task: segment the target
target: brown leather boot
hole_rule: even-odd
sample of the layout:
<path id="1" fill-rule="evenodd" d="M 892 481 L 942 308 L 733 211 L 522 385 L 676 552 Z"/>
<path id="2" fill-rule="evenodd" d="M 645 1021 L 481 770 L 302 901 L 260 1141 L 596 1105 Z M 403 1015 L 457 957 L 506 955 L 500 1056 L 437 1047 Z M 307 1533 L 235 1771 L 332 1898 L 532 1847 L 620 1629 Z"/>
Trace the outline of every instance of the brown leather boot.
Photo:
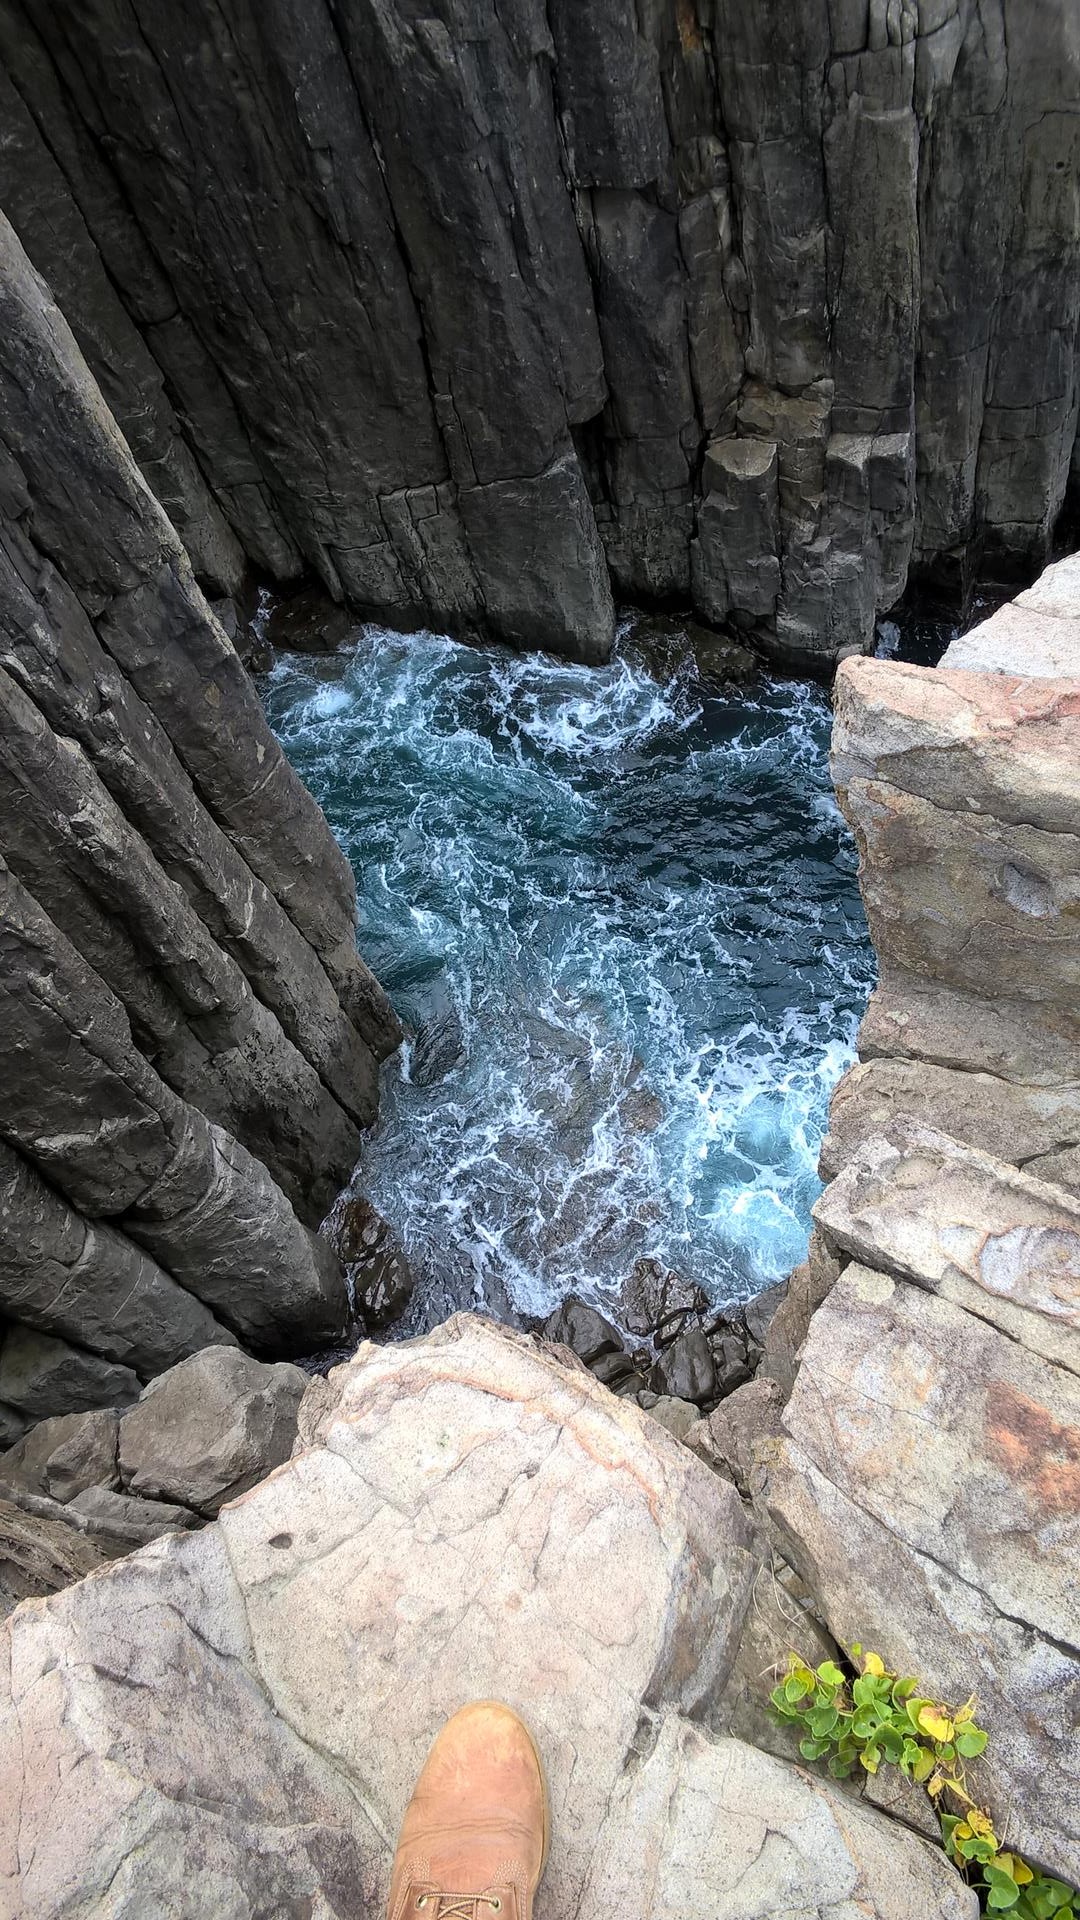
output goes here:
<path id="1" fill-rule="evenodd" d="M 532 1920 L 533 1900 L 547 1857 L 549 1830 L 546 1787 L 538 1753 L 524 1724 L 510 1708 L 493 1700 L 464 1707 L 445 1724 L 431 1748 L 403 1820 L 391 1880 L 388 1920 L 410 1920 L 415 1913 L 432 1920 Z"/>

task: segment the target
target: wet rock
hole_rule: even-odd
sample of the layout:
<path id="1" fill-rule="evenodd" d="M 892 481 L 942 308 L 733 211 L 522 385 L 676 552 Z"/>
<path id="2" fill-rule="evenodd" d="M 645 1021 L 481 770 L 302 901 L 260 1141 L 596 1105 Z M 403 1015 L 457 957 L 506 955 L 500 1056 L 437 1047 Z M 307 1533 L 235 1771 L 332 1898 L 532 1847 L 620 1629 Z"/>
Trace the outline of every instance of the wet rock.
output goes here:
<path id="1" fill-rule="evenodd" d="M 636 1336 L 651 1336 L 658 1331 L 669 1336 L 678 1331 L 688 1318 L 700 1318 L 707 1310 L 707 1300 L 701 1289 L 686 1281 L 674 1269 L 667 1269 L 657 1259 L 648 1258 L 637 1261 L 630 1276 L 624 1283 L 620 1293 L 621 1309 L 628 1331 Z"/>
<path id="2" fill-rule="evenodd" d="M 639 1086 L 630 1088 L 622 1097 L 619 1103 L 619 1113 L 622 1126 L 629 1132 L 647 1134 L 655 1132 L 663 1118 L 663 1105 L 658 1096 L 648 1087 Z"/>
<path id="3" fill-rule="evenodd" d="M 747 1331 L 757 1346 L 764 1347 L 770 1326 L 787 1293 L 788 1281 L 783 1281 L 764 1290 L 746 1302 L 742 1310 L 742 1315 Z"/>
<path id="4" fill-rule="evenodd" d="M 615 1352 L 609 1351 L 598 1354 L 588 1363 L 590 1371 L 597 1380 L 617 1391 L 624 1391 L 637 1392 L 640 1377 L 636 1372 L 630 1355 L 622 1350 Z"/>
<path id="5" fill-rule="evenodd" d="M 12 1448 L 0 1456 L 0 1481 L 65 1502 L 92 1486 L 119 1488 L 117 1456 L 119 1413 L 114 1409 L 101 1410 L 60 1416 L 39 1422 Z"/>
<path id="6" fill-rule="evenodd" d="M 409 1078 L 412 1083 L 425 1087 L 437 1084 L 468 1058 L 460 1014 L 455 1006 L 449 1002 L 439 1006 L 421 1022 L 410 1044 L 409 1059 Z"/>
<path id="7" fill-rule="evenodd" d="M 355 620 L 346 609 L 332 600 L 323 588 L 311 585 L 275 599 L 270 607 L 263 629 L 264 641 L 277 651 L 300 652 L 317 655 L 333 653 L 346 644 L 355 627 Z"/>
<path id="8" fill-rule="evenodd" d="M 762 675 L 762 660 L 730 634 L 718 632 L 693 620 L 653 614 L 634 615 L 630 629 L 633 645 L 641 650 L 649 669 L 663 681 L 674 679 L 685 673 L 688 663 L 700 680 L 711 686 L 749 685 Z"/>
<path id="9" fill-rule="evenodd" d="M 170 1500 L 204 1514 L 215 1514 L 224 1501 L 233 1499 L 289 1457 L 296 1432 L 299 1405 L 307 1385 L 306 1375 L 289 1364 L 265 1365 L 233 1349 L 208 1348 L 149 1383 L 136 1407 L 121 1418 L 119 1441 L 120 1476 L 125 1491 L 155 1499 Z"/>
<path id="10" fill-rule="evenodd" d="M 571 1294 L 543 1325 L 544 1337 L 569 1347 L 590 1367 L 604 1355 L 624 1356 L 623 1344 L 617 1329 L 596 1310 Z"/>
<path id="11" fill-rule="evenodd" d="M 716 1370 L 710 1346 L 701 1328 L 691 1328 L 688 1332 L 681 1334 L 660 1353 L 653 1368 L 650 1383 L 659 1394 L 698 1404 L 708 1402 L 716 1390 Z"/>
<path id="12" fill-rule="evenodd" d="M 8 1329 L 0 1349 L 0 1398 L 16 1408 L 25 1419 L 35 1421 L 62 1412 L 128 1404 L 137 1399 L 142 1385 L 131 1369 L 103 1359 L 56 1338 L 17 1325 Z"/>
<path id="13" fill-rule="evenodd" d="M 389 1325 L 401 1315 L 412 1296 L 414 1281 L 407 1258 L 395 1232 L 364 1195 L 340 1195 L 322 1229 L 342 1260 L 357 1317 L 364 1326 L 374 1329 Z"/>
<path id="14" fill-rule="evenodd" d="M 714 1392 L 718 1398 L 734 1391 L 751 1378 L 752 1371 L 745 1333 L 734 1330 L 714 1335 L 709 1344 L 715 1372 Z"/>

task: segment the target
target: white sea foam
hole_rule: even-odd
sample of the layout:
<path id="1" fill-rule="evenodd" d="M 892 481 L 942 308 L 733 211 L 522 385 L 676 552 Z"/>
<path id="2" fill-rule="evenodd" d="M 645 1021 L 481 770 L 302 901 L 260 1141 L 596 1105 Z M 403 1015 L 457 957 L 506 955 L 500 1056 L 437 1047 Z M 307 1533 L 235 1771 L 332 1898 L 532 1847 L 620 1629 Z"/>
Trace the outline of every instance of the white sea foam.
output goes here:
<path id="1" fill-rule="evenodd" d="M 353 651 L 326 663 L 284 658 L 268 678 L 268 711 L 288 753 L 321 800 L 358 874 L 361 947 L 418 1036 L 387 1069 L 381 1125 L 366 1144 L 358 1181 L 403 1233 L 431 1311 L 468 1299 L 542 1313 L 569 1288 L 609 1298 L 639 1256 L 655 1255 L 701 1282 L 718 1302 L 746 1296 L 788 1270 L 804 1250 L 829 1093 L 847 1063 L 873 973 L 850 847 L 827 780 L 828 705 L 819 688 L 775 681 L 717 700 L 684 681 L 662 687 L 628 651 L 603 670 L 465 648 L 443 637 L 363 630 Z"/>

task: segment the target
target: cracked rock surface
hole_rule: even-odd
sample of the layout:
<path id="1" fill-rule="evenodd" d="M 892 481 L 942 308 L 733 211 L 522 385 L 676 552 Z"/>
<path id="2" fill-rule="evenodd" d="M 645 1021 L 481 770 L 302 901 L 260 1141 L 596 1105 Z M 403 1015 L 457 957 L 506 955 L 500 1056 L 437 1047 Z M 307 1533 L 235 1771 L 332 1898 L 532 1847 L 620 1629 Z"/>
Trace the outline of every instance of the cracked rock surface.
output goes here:
<path id="1" fill-rule="evenodd" d="M 748 1444 L 744 1476 L 781 1550 L 815 1596 L 824 1623 L 843 1646 L 859 1640 L 945 1701 L 975 1693 L 991 1741 L 979 1765 L 979 1792 L 1016 1845 L 1071 1885 L 1080 1882 L 1080 1088 L 1078 889 L 1080 885 L 1080 576 L 1074 555 L 953 646 L 937 670 L 851 660 L 839 672 L 832 763 L 839 797 L 859 841 L 861 882 L 881 975 L 859 1034 L 860 1062 L 836 1088 L 821 1165 L 831 1181 L 815 1207 L 815 1238 L 839 1271 L 808 1324 L 787 1403 Z"/>
<path id="2" fill-rule="evenodd" d="M 766 1546 L 734 1490 L 643 1413 L 530 1339 L 463 1315 L 424 1340 L 360 1353 L 307 1396 L 295 1456 L 198 1535 L 164 1540 L 54 1598 L 22 1605 L 11 1618 L 1 1696 L 0 1863 L 30 1915 L 117 1915 L 169 1911 L 230 1917 L 299 1910 L 355 1920 L 381 1910 L 397 1823 L 434 1730 L 464 1700 L 497 1694 L 521 1709 L 535 1731 L 551 1783 L 554 1841 L 543 1901 L 552 1919 L 690 1911 L 779 1920 L 970 1920 L 976 1905 L 937 1849 L 835 1788 L 724 1732 L 726 1703 Z"/>

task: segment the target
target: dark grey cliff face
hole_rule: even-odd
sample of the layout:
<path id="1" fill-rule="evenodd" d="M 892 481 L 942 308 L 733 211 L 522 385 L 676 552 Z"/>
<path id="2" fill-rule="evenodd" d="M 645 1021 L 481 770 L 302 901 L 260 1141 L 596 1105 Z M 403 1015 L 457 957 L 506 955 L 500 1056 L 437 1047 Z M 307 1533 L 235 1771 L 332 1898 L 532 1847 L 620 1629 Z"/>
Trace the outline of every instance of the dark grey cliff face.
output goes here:
<path id="1" fill-rule="evenodd" d="M 357 608 L 602 657 L 611 643 L 614 594 L 693 605 L 700 617 L 745 628 L 787 661 L 820 661 L 869 644 L 874 614 L 898 598 L 909 570 L 960 589 L 981 560 L 1017 569 L 1042 561 L 1075 456 L 1079 296 L 1080 14 L 1066 0 L 446 0 L 0 0 L 0 200 L 65 313 L 145 474 L 179 530 L 204 585 L 231 591 L 248 560 L 277 583 L 311 572 Z"/>
<path id="2" fill-rule="evenodd" d="M 377 1064 L 398 1041 L 390 1005 L 356 953 L 353 877 L 321 814 L 282 756 L 240 662 L 205 601 L 174 528 L 146 484 L 50 293 L 0 216 L 0 1024 L 5 1068 L 0 1113 L 0 1314 L 20 1329 L 0 1350 L 0 1434 L 34 1414 L 105 1401 L 209 1343 L 239 1341 L 265 1353 L 302 1349 L 339 1332 L 347 1313 L 342 1276 L 331 1252 L 310 1230 L 351 1170 L 377 1102 Z"/>

